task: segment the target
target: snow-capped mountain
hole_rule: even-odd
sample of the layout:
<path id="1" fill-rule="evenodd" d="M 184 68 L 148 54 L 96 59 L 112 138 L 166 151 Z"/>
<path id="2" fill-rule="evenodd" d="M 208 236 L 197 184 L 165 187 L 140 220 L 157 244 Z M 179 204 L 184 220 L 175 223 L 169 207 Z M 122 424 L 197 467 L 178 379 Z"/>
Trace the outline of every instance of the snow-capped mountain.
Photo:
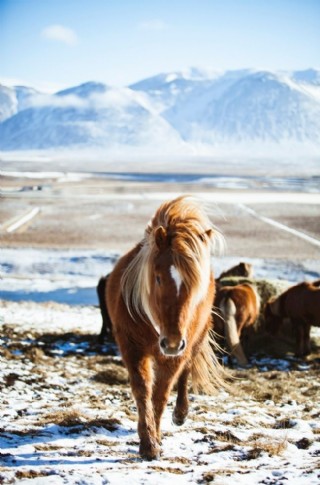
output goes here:
<path id="1" fill-rule="evenodd" d="M 0 85 L 0 122 L 6 119 L 11 117 L 19 111 L 31 106 L 36 98 L 40 93 L 32 88 L 22 86 L 8 87 Z"/>
<path id="2" fill-rule="evenodd" d="M 295 83 L 289 76 L 262 71 L 248 73 L 244 76 L 232 76 L 228 73 L 216 80 L 207 88 L 177 103 L 163 114 L 173 127 L 187 140 L 211 143 L 254 141 L 259 140 L 279 143 L 291 141 L 320 143 L 320 105 L 319 98 L 299 83 Z"/>
<path id="3" fill-rule="evenodd" d="M 88 146 L 100 146 L 139 145 L 157 145 L 165 140 L 170 144 L 180 143 L 180 137 L 170 125 L 161 117 L 149 111 L 136 100 L 136 93 L 126 88 L 109 88 L 99 83 L 87 83 L 55 94 L 38 97 L 33 106 L 18 112 L 0 124 L 0 149 L 5 150 L 28 149 L 45 149 L 55 147 Z"/>
<path id="4" fill-rule="evenodd" d="M 0 85 L 0 122 L 10 117 L 17 112 L 17 101 L 14 89 Z"/>
<path id="5" fill-rule="evenodd" d="M 249 69 L 220 72 L 193 69 L 161 74 L 141 81 L 126 88 L 114 88 L 102 83 L 92 81 L 51 94 L 44 94 L 23 86 L 11 88 L 0 86 L 0 150 L 43 149 L 61 147 L 87 147 L 97 146 L 105 148 L 124 147 L 149 147 L 167 151 L 174 147 L 193 149 L 200 146 L 213 147 L 239 144 L 249 147 L 251 143 L 270 143 L 281 146 L 292 144 L 309 145 L 318 148 L 320 141 L 320 71 L 313 69 L 289 72 L 274 72 Z"/>
<path id="6" fill-rule="evenodd" d="M 81 98 L 88 98 L 95 94 L 103 94 L 110 89 L 106 84 L 101 83 L 93 81 L 89 81 L 80 85 L 62 90 L 56 93 L 57 96 L 68 96 L 72 95 L 77 96 Z"/>
<path id="7" fill-rule="evenodd" d="M 168 73 L 163 73 L 143 80 L 137 83 L 130 85 L 131 89 L 141 93 L 143 93 L 149 97 L 153 106 L 158 112 L 162 112 L 174 106 L 179 102 L 186 99 L 195 91 L 204 89 L 211 84 L 212 80 L 220 76 L 221 73 L 214 71 L 202 70 L 195 68 L 191 68 L 184 71 L 180 71 Z"/>

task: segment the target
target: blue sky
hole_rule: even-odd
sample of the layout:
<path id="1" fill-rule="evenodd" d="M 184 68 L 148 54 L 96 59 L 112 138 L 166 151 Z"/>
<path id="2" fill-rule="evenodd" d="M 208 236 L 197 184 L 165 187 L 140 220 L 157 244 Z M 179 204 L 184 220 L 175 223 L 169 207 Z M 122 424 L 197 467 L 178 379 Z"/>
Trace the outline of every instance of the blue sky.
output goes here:
<path id="1" fill-rule="evenodd" d="M 111 85 L 126 85 L 161 72 L 168 72 L 193 66 L 214 68 L 218 70 L 246 68 L 281 69 L 305 69 L 311 67 L 320 67 L 320 0 L 110 0 L 0 0 L 0 81 L 8 83 L 23 83 L 44 89 L 52 90 L 74 85 L 91 80 L 101 81 Z"/>

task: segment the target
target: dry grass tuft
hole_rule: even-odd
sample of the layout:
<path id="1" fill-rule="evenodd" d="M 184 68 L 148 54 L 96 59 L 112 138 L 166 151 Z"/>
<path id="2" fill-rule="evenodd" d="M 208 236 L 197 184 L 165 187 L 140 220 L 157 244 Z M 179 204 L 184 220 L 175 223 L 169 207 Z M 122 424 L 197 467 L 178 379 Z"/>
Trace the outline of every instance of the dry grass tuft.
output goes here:
<path id="1" fill-rule="evenodd" d="M 275 425 L 275 429 L 289 429 L 294 427 L 294 422 L 292 419 L 285 417 L 287 418 L 283 418 L 277 421 Z"/>
<path id="2" fill-rule="evenodd" d="M 255 434 L 250 438 L 250 442 L 246 443 L 249 444 L 253 447 L 252 450 L 256 450 L 252 453 L 255 453 L 259 451 L 260 455 L 264 452 L 271 456 L 276 456 L 281 454 L 287 447 L 288 443 L 287 436 L 277 440 L 269 438 L 259 434 Z"/>
<path id="3" fill-rule="evenodd" d="M 229 431 L 215 431 L 215 437 L 218 441 L 229 442 L 227 443 L 237 444 L 241 443 L 241 440 L 228 430 Z"/>
<path id="4" fill-rule="evenodd" d="M 101 418 L 89 419 L 88 416 L 78 410 L 73 409 L 69 410 L 59 411 L 54 413 L 50 413 L 43 418 L 43 424 L 53 423 L 58 425 L 62 427 L 81 427 L 81 429 L 99 428 L 99 427 L 107 429 L 109 431 L 113 431 L 118 428 L 121 423 L 118 419 L 113 418 L 103 419 Z"/>
<path id="5" fill-rule="evenodd" d="M 150 469 L 157 472 L 165 472 L 177 475 L 181 475 L 185 474 L 185 471 L 179 468 L 171 467 L 152 466 L 150 466 L 149 469 Z"/>
<path id="6" fill-rule="evenodd" d="M 88 417 L 78 410 L 74 409 L 69 410 L 64 410 L 53 412 L 48 414 L 42 418 L 42 424 L 56 424 L 60 426 L 67 427 L 75 426 L 84 423 L 87 418 Z"/>
<path id="7" fill-rule="evenodd" d="M 39 471 L 32 469 L 30 470 L 20 470 L 15 473 L 15 475 L 18 480 L 29 479 L 34 479 L 42 477 L 47 477 L 55 474 L 51 471 Z"/>

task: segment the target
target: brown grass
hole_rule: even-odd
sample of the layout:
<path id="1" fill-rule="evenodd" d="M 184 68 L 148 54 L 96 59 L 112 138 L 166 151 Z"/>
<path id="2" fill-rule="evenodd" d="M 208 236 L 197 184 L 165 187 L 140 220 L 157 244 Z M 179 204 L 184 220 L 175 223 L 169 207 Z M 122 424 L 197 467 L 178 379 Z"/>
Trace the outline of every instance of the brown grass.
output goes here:
<path id="1" fill-rule="evenodd" d="M 67 427 L 68 428 L 77 426 L 82 428 L 87 429 L 95 427 L 101 427 L 106 429 L 109 431 L 114 431 L 121 423 L 118 419 L 112 418 L 105 419 L 99 418 L 91 419 L 86 415 L 78 410 L 73 409 L 69 410 L 66 410 L 50 413 L 43 417 L 42 423 L 44 424 L 53 423 L 63 427 Z"/>

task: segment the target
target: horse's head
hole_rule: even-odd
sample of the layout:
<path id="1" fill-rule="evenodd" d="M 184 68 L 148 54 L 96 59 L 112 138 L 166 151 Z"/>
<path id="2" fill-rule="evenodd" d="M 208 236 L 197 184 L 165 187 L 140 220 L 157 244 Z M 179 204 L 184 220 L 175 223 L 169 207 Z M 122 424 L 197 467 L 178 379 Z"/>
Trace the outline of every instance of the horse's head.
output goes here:
<path id="1" fill-rule="evenodd" d="M 207 297 L 209 286 L 211 282 L 210 253 L 210 241 L 212 233 L 211 229 L 200 233 L 191 235 L 187 232 L 185 227 L 178 227 L 172 232 L 160 225 L 154 232 L 155 251 L 150 266 L 150 307 L 153 318 L 158 328 L 160 349 L 163 354 L 169 356 L 178 356 L 183 352 L 190 337 L 190 326 L 193 319 L 196 306 Z M 194 252 L 194 245 L 196 245 L 198 251 Z"/>

